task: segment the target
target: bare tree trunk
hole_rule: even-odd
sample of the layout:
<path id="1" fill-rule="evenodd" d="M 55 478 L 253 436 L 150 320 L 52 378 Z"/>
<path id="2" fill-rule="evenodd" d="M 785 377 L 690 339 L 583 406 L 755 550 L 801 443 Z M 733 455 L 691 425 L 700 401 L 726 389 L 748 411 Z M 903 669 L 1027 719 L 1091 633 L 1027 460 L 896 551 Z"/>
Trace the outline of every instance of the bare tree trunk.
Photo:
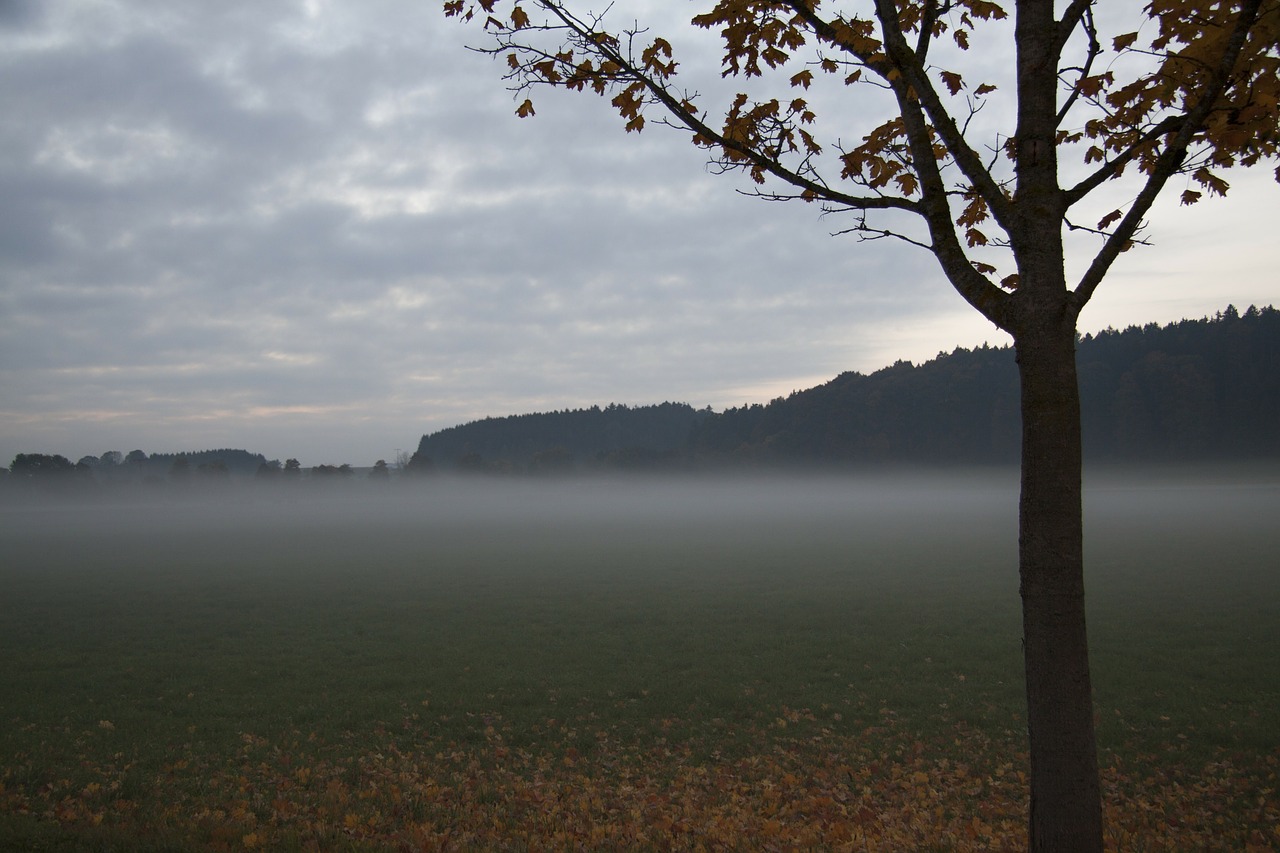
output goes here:
<path id="1" fill-rule="evenodd" d="M 1054 312 L 1058 317 L 1040 317 L 1022 329 L 1016 340 L 1021 387 L 1023 433 L 1020 514 L 1020 568 L 1031 770 L 1030 845 L 1031 851 L 1102 851 L 1101 803 L 1084 609 L 1081 478 L 1082 471 L 1080 406 L 1076 370 L 1074 321 Z"/>

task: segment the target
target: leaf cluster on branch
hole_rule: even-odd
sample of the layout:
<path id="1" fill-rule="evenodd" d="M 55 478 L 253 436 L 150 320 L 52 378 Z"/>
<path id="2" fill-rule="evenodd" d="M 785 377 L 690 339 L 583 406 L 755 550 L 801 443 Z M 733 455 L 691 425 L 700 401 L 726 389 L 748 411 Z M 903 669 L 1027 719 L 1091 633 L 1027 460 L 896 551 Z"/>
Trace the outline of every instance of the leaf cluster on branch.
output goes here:
<path id="1" fill-rule="evenodd" d="M 1033 240 L 1029 211 L 1055 210 L 1061 228 L 1098 237 L 1096 256 L 1071 293 L 1077 313 L 1118 255 L 1142 240 L 1144 220 L 1159 192 L 1174 175 L 1186 176 L 1183 204 L 1228 192 L 1224 169 L 1280 157 L 1280 0 L 1152 0 L 1143 12 L 1144 26 L 1130 32 L 1104 33 L 1092 0 L 1072 0 L 1061 14 L 1018 36 L 1018 126 L 1000 129 L 974 119 L 1006 80 L 982 80 L 959 65 L 990 28 L 1011 26 L 1005 6 L 986 0 L 866 0 L 836 4 L 809 0 L 722 0 L 690 21 L 693 27 L 717 33 L 722 43 L 721 75 L 743 83 L 718 114 L 677 82 L 680 67 L 672 42 L 635 24 L 609 30 L 603 13 L 581 14 L 561 0 L 445 0 L 445 15 L 480 22 L 490 41 L 476 50 L 505 58 L 507 80 L 518 97 L 517 115 L 533 116 L 532 90 L 542 85 L 595 93 L 608 99 L 630 131 L 642 131 L 649 120 L 683 129 L 709 153 L 715 169 L 746 173 L 763 199 L 816 201 L 830 214 L 853 214 L 853 225 L 840 230 L 867 239 L 895 237 L 934 252 L 955 288 L 987 317 L 1006 328 L 1008 296 L 1024 283 L 1010 268 L 1021 242 Z M 876 88 L 893 103 L 865 127 L 869 111 L 852 109 L 847 116 L 820 109 L 814 97 L 842 86 Z M 1050 125 L 1027 120 L 1033 53 L 1052 65 Z M 1129 176 L 1128 201 L 1094 221 L 1084 202 L 1099 186 Z M 1060 171 L 1075 182 L 1060 187 Z"/>

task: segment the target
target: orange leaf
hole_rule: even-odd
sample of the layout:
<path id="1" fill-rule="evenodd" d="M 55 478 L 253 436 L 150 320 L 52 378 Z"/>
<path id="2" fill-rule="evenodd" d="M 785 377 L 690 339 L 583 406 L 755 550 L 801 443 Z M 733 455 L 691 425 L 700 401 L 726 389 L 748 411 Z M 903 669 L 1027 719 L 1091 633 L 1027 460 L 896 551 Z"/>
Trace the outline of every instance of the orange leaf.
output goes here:
<path id="1" fill-rule="evenodd" d="M 516 115 L 519 117 L 524 118 L 532 116 L 536 114 L 530 99 L 526 99 L 516 110 Z"/>
<path id="2" fill-rule="evenodd" d="M 1215 175 L 1206 168 L 1202 167 L 1193 172 L 1192 178 L 1204 186 L 1212 193 L 1221 196 L 1225 196 L 1229 188 L 1228 182 Z"/>
<path id="3" fill-rule="evenodd" d="M 1133 32 L 1117 36 L 1113 40 L 1113 50 L 1119 52 L 1127 49 L 1135 43 L 1138 37 L 1138 32 Z"/>
<path id="4" fill-rule="evenodd" d="M 791 77 L 790 82 L 791 86 L 801 86 L 807 90 L 813 82 L 813 73 L 806 69 Z"/>

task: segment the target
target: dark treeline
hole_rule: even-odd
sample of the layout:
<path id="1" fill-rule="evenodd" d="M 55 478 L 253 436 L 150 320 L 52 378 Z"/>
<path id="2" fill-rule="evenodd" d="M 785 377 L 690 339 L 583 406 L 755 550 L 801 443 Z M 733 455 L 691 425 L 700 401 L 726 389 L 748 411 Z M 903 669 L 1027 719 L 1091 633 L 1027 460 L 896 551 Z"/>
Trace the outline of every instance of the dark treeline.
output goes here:
<path id="1" fill-rule="evenodd" d="M 254 473 L 267 462 L 265 456 L 238 449 L 221 449 L 192 452 L 148 454 L 141 450 L 134 450 L 126 454 L 116 451 L 108 451 L 99 456 L 84 456 L 75 464 L 59 454 L 18 454 L 10 468 L 11 473 L 18 476 L 37 476 L 58 473 L 93 477 L 104 480 L 133 480 L 165 475 L 177 470 L 197 471 L 208 473 Z"/>
<path id="2" fill-rule="evenodd" d="M 1019 444 L 1019 386 L 1013 349 L 985 347 L 957 350 L 916 366 L 904 360 L 872 374 L 844 373 L 826 384 L 775 400 L 714 413 L 679 404 L 632 408 L 620 406 L 486 419 L 423 436 L 415 458 L 449 470 L 524 471 L 574 468 L 661 468 L 754 465 L 980 464 L 1016 462 Z M 1280 310 L 1251 307 L 1242 314 L 1230 307 L 1215 317 L 1084 335 L 1078 346 L 1086 459 L 1092 462 L 1176 462 L 1266 458 L 1280 455 Z"/>
<path id="3" fill-rule="evenodd" d="M 1148 461 L 1177 462 L 1276 457 L 1280 449 L 1280 310 L 1250 308 L 1242 315 L 1231 307 L 1216 317 L 1083 335 L 1077 346 L 1085 457 L 1090 462 Z M 1014 353 L 1011 347 L 960 349 L 915 367 L 905 361 L 869 375 L 846 373 L 825 384 L 769 403 L 728 410 L 701 424 L 690 438 L 690 454 L 700 458 L 819 463 L 981 463 L 1017 461 L 1019 449 L 1019 386 Z"/>
<path id="4" fill-rule="evenodd" d="M 697 410 L 686 404 L 669 402 L 650 406 L 631 407 L 623 405 L 488 418 L 423 436 L 414 457 L 417 464 L 470 473 L 478 471 L 558 473 L 585 466 L 619 469 L 666 468 L 683 460 L 691 433 L 698 423 L 714 416 L 710 410 Z"/>
<path id="5" fill-rule="evenodd" d="M 219 449 L 192 452 L 148 454 L 140 449 L 125 454 L 118 451 L 108 451 L 98 456 L 84 456 L 74 463 L 60 454 L 29 453 L 16 455 L 3 479 L 9 485 L 26 484 L 56 486 L 65 485 L 115 487 L 156 485 L 165 483 L 216 482 L 235 476 L 250 476 L 276 463 L 267 461 L 264 456 L 239 449 Z"/>
<path id="6" fill-rule="evenodd" d="M 74 463 L 60 454 L 29 453 L 16 455 L 9 468 L 0 468 L 0 490 L 17 495 L 25 493 L 27 489 L 54 494 L 95 492 L 104 495 L 141 490 L 167 489 L 171 492 L 216 490 L 234 480 L 259 484 L 275 483 L 283 485 L 302 484 L 318 487 L 328 484 L 361 480 L 377 481 L 392 479 L 392 468 L 383 460 L 378 460 L 372 468 L 357 469 L 348 464 L 322 464 L 306 468 L 292 458 L 283 463 L 242 449 L 221 449 L 189 452 L 148 454 L 139 449 L 125 454 L 110 450 L 99 456 L 86 456 Z M 406 475 L 419 472 L 404 459 L 397 474 Z"/>
<path id="7" fill-rule="evenodd" d="M 147 457 L 146 468 L 150 474 L 167 474 L 173 471 L 175 466 L 180 470 L 184 467 L 196 473 L 205 472 L 217 474 L 222 473 L 243 475 L 254 474 L 264 465 L 270 464 L 262 454 L 236 449 L 222 449 L 184 453 L 154 453 Z"/>
<path id="8" fill-rule="evenodd" d="M 372 469 L 355 469 L 347 464 L 304 467 L 294 458 L 282 463 L 245 450 L 225 449 L 182 453 L 108 452 L 73 462 L 57 454 L 18 454 L 8 469 L 0 468 L 0 483 L 105 487 L 214 484 L 234 478 L 256 481 L 327 483 L 356 480 L 386 480 L 440 472 L 550 475 L 586 471 L 663 471 L 766 466 L 850 467 L 890 464 L 1000 464 L 1016 462 L 1019 444 L 1018 381 L 1013 349 L 986 347 L 956 350 L 919 365 L 903 361 L 870 374 L 847 372 L 818 387 L 718 413 L 680 403 L 633 407 L 618 405 L 484 419 L 422 436 L 417 452 L 390 465 L 380 459 Z M 1085 450 L 1088 462 L 1198 462 L 1280 459 L 1280 310 L 1251 307 L 1242 314 L 1232 307 L 1214 317 L 1084 335 L 1077 344 Z"/>

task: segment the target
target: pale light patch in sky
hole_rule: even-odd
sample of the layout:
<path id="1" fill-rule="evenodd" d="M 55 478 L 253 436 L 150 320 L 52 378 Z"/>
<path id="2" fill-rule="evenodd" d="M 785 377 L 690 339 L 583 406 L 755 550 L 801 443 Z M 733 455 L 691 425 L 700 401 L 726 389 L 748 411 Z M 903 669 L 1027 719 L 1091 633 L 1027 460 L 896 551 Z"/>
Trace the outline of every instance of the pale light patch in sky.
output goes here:
<path id="1" fill-rule="evenodd" d="M 322 356 L 312 353 L 291 353 L 275 351 L 262 352 L 263 357 L 271 361 L 293 366 L 308 366 L 316 364 L 322 360 Z"/>
<path id="2" fill-rule="evenodd" d="M 161 123 L 135 127 L 115 125 L 64 125 L 52 129 L 43 148 L 36 156 L 36 164 L 55 170 L 90 175 L 110 185 L 119 185 L 138 180 L 156 177 L 156 173 L 191 167 L 193 162 L 202 159 L 204 151 Z"/>

